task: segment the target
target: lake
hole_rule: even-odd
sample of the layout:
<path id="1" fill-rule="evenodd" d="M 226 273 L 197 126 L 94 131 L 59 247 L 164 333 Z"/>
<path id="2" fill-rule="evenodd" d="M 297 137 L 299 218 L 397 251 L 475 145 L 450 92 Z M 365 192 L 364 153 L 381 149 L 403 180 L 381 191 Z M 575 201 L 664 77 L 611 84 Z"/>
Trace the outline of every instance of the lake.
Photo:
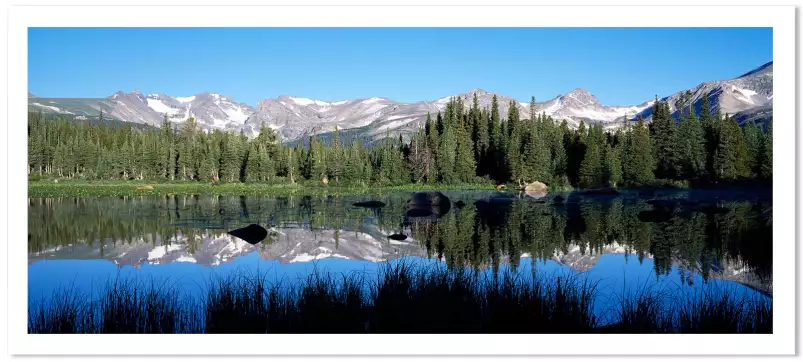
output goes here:
<path id="1" fill-rule="evenodd" d="M 626 190 L 610 196 L 576 192 L 526 194 L 479 191 L 442 192 L 450 201 L 433 213 L 413 213 L 407 209 L 412 192 L 395 192 L 372 195 L 259 197 L 201 196 L 156 196 L 29 199 L 28 282 L 30 304 L 45 301 L 56 291 L 69 287 L 92 293 L 116 277 L 154 280 L 192 295 L 202 295 L 211 282 L 236 272 L 264 275 L 269 281 L 293 284 L 314 272 L 373 275 L 386 263 L 436 264 L 449 269 L 466 268 L 492 275 L 501 271 L 552 278 L 564 275 L 579 277 L 594 283 L 598 294 L 592 311 L 601 318 L 610 318 L 616 302 L 647 288 L 673 290 L 663 298 L 670 302 L 680 293 L 695 293 L 711 287 L 733 293 L 772 298 L 772 191 L 704 190 Z M 255 223 L 268 229 L 268 237 L 254 245 L 226 233 Z M 353 204 L 371 200 L 382 202 L 385 206 L 361 207 Z"/>

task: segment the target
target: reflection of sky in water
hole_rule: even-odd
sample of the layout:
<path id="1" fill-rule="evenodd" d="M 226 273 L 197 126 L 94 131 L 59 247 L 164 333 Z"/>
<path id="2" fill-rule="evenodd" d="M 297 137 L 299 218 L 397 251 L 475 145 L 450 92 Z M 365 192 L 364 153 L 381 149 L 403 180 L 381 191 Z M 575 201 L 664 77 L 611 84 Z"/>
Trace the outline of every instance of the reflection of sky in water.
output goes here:
<path id="1" fill-rule="evenodd" d="M 48 297 L 57 289 L 70 285 L 82 291 L 96 291 L 108 281 L 118 275 L 123 278 L 136 277 L 138 281 L 164 281 L 191 295 L 201 295 L 209 281 L 216 277 L 223 277 L 232 272 L 241 271 L 248 275 L 263 274 L 270 283 L 282 281 L 288 283 L 305 278 L 316 269 L 334 274 L 357 272 L 363 272 L 371 282 L 382 264 L 368 261 L 348 260 L 337 258 L 328 258 L 310 262 L 283 263 L 261 259 L 255 251 L 218 266 L 208 267 L 193 263 L 144 264 L 140 269 L 130 266 L 119 267 L 108 260 L 47 260 L 34 262 L 29 267 L 29 300 L 35 302 Z M 598 292 L 595 307 L 595 315 L 602 316 L 619 302 L 622 296 L 632 296 L 645 287 L 665 288 L 673 292 L 693 293 L 702 291 L 704 286 L 718 290 L 727 289 L 738 297 L 758 295 L 753 290 L 736 282 L 712 279 L 705 282 L 700 275 L 695 274 L 693 286 L 689 286 L 681 279 L 676 266 L 669 275 L 661 275 L 656 283 L 653 261 L 645 258 L 641 264 L 633 254 L 626 262 L 624 254 L 608 254 L 600 256 L 595 265 L 585 273 L 579 273 L 570 267 L 562 265 L 552 260 L 538 261 L 536 267 L 538 274 L 545 277 L 567 274 L 587 277 L 589 282 L 597 284 Z M 522 258 L 518 271 L 527 278 L 531 272 L 531 258 Z M 416 257 L 406 257 L 389 262 L 396 263 L 401 261 L 436 262 Z M 665 302 L 672 302 L 672 294 L 668 294 Z M 510 265 L 501 265 L 499 270 L 505 270 Z"/>

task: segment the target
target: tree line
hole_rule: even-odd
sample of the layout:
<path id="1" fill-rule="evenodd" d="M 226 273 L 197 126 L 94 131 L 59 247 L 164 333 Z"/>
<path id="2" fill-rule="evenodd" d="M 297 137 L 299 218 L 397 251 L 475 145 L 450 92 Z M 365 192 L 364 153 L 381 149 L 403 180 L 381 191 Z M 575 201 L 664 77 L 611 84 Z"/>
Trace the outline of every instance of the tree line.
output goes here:
<path id="1" fill-rule="evenodd" d="M 191 117 L 178 126 L 164 119 L 160 128 L 144 128 L 104 123 L 102 112 L 97 123 L 78 123 L 60 119 L 52 122 L 36 111 L 28 114 L 28 172 L 30 176 L 99 180 L 193 181 L 217 183 L 246 182 L 292 182 L 325 179 L 339 185 L 389 185 L 411 183 L 525 183 L 540 181 L 552 187 L 646 186 L 656 180 L 695 182 L 714 182 L 747 179 L 772 180 L 772 124 L 763 127 L 751 122 L 741 127 L 734 116 L 712 112 L 706 95 L 703 99 L 700 115 L 696 115 L 687 92 L 674 116 L 667 102 L 655 99 L 652 121 L 648 124 L 640 117 L 614 132 L 604 130 L 601 123 L 587 124 L 581 121 L 573 130 L 564 119 L 560 123 L 543 113 L 538 116 L 534 97 L 530 105 L 531 119 L 522 118 L 515 103 L 511 101 L 506 117 L 500 114 L 499 100 L 494 95 L 490 109 L 480 107 L 476 93 L 468 107 L 461 98 L 450 99 L 442 113 L 428 114 L 426 121 L 407 142 L 403 137 L 386 137 L 374 147 L 367 147 L 363 141 L 354 139 L 350 144 L 341 144 L 336 128 L 331 140 L 325 143 L 310 135 L 306 147 L 300 140 L 294 146 L 281 144 L 274 130 L 264 125 L 258 136 L 250 138 L 243 133 L 216 130 L 205 133 Z"/>

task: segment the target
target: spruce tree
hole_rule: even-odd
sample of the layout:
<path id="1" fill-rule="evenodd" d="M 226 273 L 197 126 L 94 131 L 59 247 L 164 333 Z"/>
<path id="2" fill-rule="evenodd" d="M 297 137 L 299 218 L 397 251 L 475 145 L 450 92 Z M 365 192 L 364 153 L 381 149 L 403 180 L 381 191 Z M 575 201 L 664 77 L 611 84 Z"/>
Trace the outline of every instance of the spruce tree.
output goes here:
<path id="1" fill-rule="evenodd" d="M 772 129 L 772 121 L 771 119 L 767 127 L 767 133 L 764 139 L 764 144 L 762 148 L 763 151 L 761 159 L 761 176 L 766 179 L 772 179 L 773 171 L 772 167 L 773 163 L 773 153 L 772 146 L 773 148 Z"/>
<path id="2" fill-rule="evenodd" d="M 475 156 L 470 137 L 464 123 L 462 122 L 458 127 L 456 152 L 455 157 L 455 164 L 454 175 L 456 179 L 462 182 L 468 183 L 473 181 L 476 175 L 476 165 L 474 157 Z"/>
<path id="3" fill-rule="evenodd" d="M 742 128 L 747 149 L 747 157 L 746 164 L 750 174 L 750 177 L 755 177 L 761 174 L 761 161 L 763 152 L 764 140 L 764 135 L 761 129 L 753 122 L 749 122 Z"/>
<path id="4" fill-rule="evenodd" d="M 749 171 L 747 165 L 747 146 L 742 132 L 735 117 L 726 115 L 719 128 L 719 142 L 716 150 L 715 167 L 716 175 L 719 180 L 734 180 L 749 176 Z"/>
<path id="5" fill-rule="evenodd" d="M 518 109 L 515 102 L 511 101 L 508 109 L 507 130 L 508 134 L 507 141 L 507 150 L 505 159 L 512 179 L 518 184 L 522 184 L 524 175 L 523 171 L 522 150 L 522 128 Z"/>
<path id="6" fill-rule="evenodd" d="M 690 106 L 686 115 L 681 118 L 678 128 L 678 137 L 677 137 L 679 152 L 678 156 L 679 168 L 684 179 L 692 180 L 701 178 L 705 172 L 706 158 L 706 150 L 705 133 L 701 121 L 696 117 L 693 107 Z"/>
<path id="7" fill-rule="evenodd" d="M 622 158 L 623 166 L 623 179 L 626 184 L 633 186 L 637 186 L 644 185 L 651 181 L 654 177 L 653 171 L 654 167 L 652 144 L 650 137 L 650 133 L 639 114 L 636 126 L 625 135 L 624 154 Z"/>
<path id="8" fill-rule="evenodd" d="M 457 137 L 453 119 L 454 115 L 453 108 L 455 104 L 453 100 L 447 104 L 447 110 L 446 115 L 443 121 L 444 125 L 437 153 L 437 165 L 439 180 L 444 183 L 451 183 L 457 181 L 454 173 L 457 143 Z"/>
<path id="9" fill-rule="evenodd" d="M 432 183 L 436 182 L 438 179 L 437 161 L 438 157 L 438 150 L 440 143 L 440 134 L 436 123 L 432 120 L 429 111 L 427 114 L 426 126 L 428 154 L 427 167 L 429 170 L 427 178 L 427 182 Z"/>
<path id="10" fill-rule="evenodd" d="M 650 126 L 652 132 L 651 135 L 654 147 L 653 152 L 656 162 L 655 176 L 664 179 L 672 179 L 678 177 L 677 166 L 677 142 L 675 122 L 670 113 L 668 104 L 665 102 L 661 102 L 656 98 L 653 109 L 653 119 Z"/>

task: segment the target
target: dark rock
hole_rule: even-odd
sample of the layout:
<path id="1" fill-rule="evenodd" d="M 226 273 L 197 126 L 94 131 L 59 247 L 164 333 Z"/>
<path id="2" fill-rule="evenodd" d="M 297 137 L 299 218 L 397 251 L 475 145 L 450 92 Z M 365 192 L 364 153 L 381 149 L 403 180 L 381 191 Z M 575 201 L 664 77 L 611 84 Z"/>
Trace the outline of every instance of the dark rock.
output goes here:
<path id="1" fill-rule="evenodd" d="M 564 196 L 558 195 L 553 198 L 553 202 L 560 203 L 564 202 L 565 200 Z"/>
<path id="2" fill-rule="evenodd" d="M 228 232 L 228 234 L 234 236 L 243 240 L 251 244 L 256 244 L 260 242 L 266 238 L 267 234 L 267 230 L 264 228 L 256 224 L 252 224 L 246 227 L 234 230 Z"/>
<path id="3" fill-rule="evenodd" d="M 403 234 L 392 234 L 388 236 L 388 237 L 393 240 L 403 240 L 407 239 L 407 236 Z"/>
<path id="4" fill-rule="evenodd" d="M 370 201 L 366 201 L 358 202 L 354 203 L 353 206 L 369 208 L 380 208 L 386 206 L 386 204 L 380 201 L 372 200 L 368 200 Z"/>
<path id="5" fill-rule="evenodd" d="M 455 205 L 456 207 L 461 208 L 465 206 L 467 204 L 461 200 L 460 200 L 455 203 Z"/>
<path id="6" fill-rule="evenodd" d="M 439 192 L 435 191 L 436 192 L 418 192 L 414 193 L 410 201 L 408 202 L 406 216 L 411 217 L 427 217 L 432 216 L 436 218 L 439 218 L 448 213 L 451 207 L 451 202 L 448 197 Z"/>

